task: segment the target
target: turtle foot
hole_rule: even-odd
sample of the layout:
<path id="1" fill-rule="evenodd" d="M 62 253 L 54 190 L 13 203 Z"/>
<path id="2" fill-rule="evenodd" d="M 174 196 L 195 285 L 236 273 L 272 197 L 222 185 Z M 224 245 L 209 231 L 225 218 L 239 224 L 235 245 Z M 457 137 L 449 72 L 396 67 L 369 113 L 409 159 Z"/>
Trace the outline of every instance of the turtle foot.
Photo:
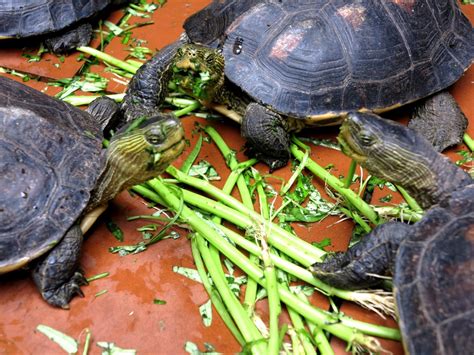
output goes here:
<path id="1" fill-rule="evenodd" d="M 254 157 L 262 161 L 269 166 L 271 171 L 275 170 L 286 165 L 290 156 L 289 148 L 290 142 L 290 136 L 285 123 L 285 119 L 275 112 L 257 103 L 253 103 L 248 105 L 244 116 L 242 120 L 241 133 L 243 137 L 247 140 L 246 148 L 246 152 L 248 156 Z"/>
<path id="2" fill-rule="evenodd" d="M 311 266 L 311 270 L 315 277 L 332 286 L 343 289 L 361 289 L 371 287 L 378 284 L 382 281 L 382 277 L 392 274 L 394 259 L 400 243 L 409 233 L 410 226 L 400 222 L 388 222 L 378 226 L 369 234 L 364 236 L 358 243 L 354 245 L 345 253 L 337 253 L 333 256 L 328 258 L 321 263 L 315 263 Z"/>
<path id="3" fill-rule="evenodd" d="M 91 40 L 92 36 L 92 25 L 86 23 L 76 27 L 65 33 L 49 38 L 45 40 L 45 44 L 48 49 L 54 53 L 61 54 L 69 52 L 77 47 L 84 46 L 88 45 Z"/>
<path id="4" fill-rule="evenodd" d="M 81 297 L 85 297 L 80 287 L 88 284 L 87 280 L 81 272 L 76 271 L 70 280 L 55 289 L 50 289 L 42 292 L 42 295 L 46 302 L 53 306 L 58 307 L 65 309 L 69 309 L 69 302 L 75 295 L 79 295 Z"/>
<path id="5" fill-rule="evenodd" d="M 69 308 L 68 303 L 75 294 L 83 295 L 80 286 L 87 284 L 82 272 L 78 269 L 80 253 L 82 242 L 82 232 L 79 225 L 72 226 L 60 242 L 47 254 L 43 260 L 39 261 L 32 273 L 33 280 L 43 297 L 49 304 L 66 309 Z"/>
<path id="6" fill-rule="evenodd" d="M 468 121 L 460 109 L 452 95 L 447 92 L 440 92 L 424 100 L 416 107 L 407 126 L 418 132 L 428 140 L 439 153 L 450 146 L 462 143 L 464 134 L 467 127 Z"/>

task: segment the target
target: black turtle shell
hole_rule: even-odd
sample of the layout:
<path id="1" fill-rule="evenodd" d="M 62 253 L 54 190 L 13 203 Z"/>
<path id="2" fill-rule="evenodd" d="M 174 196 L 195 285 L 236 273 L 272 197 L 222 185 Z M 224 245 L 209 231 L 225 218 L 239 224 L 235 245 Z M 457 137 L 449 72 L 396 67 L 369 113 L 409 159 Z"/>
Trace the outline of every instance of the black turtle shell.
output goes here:
<path id="1" fill-rule="evenodd" d="M 98 126 L 90 115 L 74 107 L 10 79 L 0 77 L 0 273 L 17 268 L 52 248 L 77 219 L 89 201 L 90 193 L 103 169 L 103 158 L 101 154 L 102 135 Z"/>
<path id="2" fill-rule="evenodd" d="M 428 0 L 405 1 L 393 0 L 382 1 L 378 0 L 306 0 L 267 2 L 253 6 L 231 24 L 227 30 L 223 51 L 226 61 L 225 72 L 228 78 L 256 100 L 272 107 L 279 112 L 295 117 L 306 118 L 332 117 L 348 111 L 363 110 L 383 111 L 425 97 L 454 83 L 472 63 L 474 56 L 474 29 L 461 12 L 455 0 L 436 1 Z"/>
<path id="3" fill-rule="evenodd" d="M 44 34 L 61 30 L 80 20 L 88 18 L 94 15 L 113 2 L 113 0 L 8 0 L 4 0 L 0 2 L 0 38 L 20 38 Z"/>
<path id="4" fill-rule="evenodd" d="M 450 199 L 429 210 L 423 219 L 413 226 L 409 236 L 402 243 L 397 253 L 394 276 L 395 293 L 400 321 L 400 327 L 408 353 L 413 354 L 464 354 L 467 349 L 474 349 L 474 320 L 474 243 L 474 183 L 454 193 Z"/>

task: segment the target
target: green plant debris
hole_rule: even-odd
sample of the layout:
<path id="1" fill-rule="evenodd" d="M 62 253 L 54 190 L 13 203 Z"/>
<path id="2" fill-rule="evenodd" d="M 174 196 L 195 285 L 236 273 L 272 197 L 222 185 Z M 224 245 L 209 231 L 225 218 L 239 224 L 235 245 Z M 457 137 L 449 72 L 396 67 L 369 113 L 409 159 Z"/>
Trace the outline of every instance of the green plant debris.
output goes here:
<path id="1" fill-rule="evenodd" d="M 161 305 L 165 305 L 167 302 L 165 300 L 157 299 L 156 298 L 153 300 L 153 304 Z"/>
<path id="2" fill-rule="evenodd" d="M 190 279 L 197 282 L 202 283 L 201 277 L 200 276 L 197 270 L 189 268 L 178 266 L 173 266 L 173 272 L 177 273 Z"/>
<path id="3" fill-rule="evenodd" d="M 311 182 L 311 178 L 303 174 L 299 174 L 297 178 L 296 186 L 293 191 L 286 193 L 283 197 L 283 205 L 285 206 L 278 214 L 279 221 L 283 223 L 288 222 L 317 222 L 323 219 L 329 215 L 340 215 L 341 213 L 334 203 L 329 202 L 323 199 L 319 191 L 315 188 Z M 301 205 L 307 200 L 306 206 Z"/>
<path id="4" fill-rule="evenodd" d="M 211 326 L 212 322 L 212 305 L 211 300 L 209 300 L 200 306 L 199 307 L 199 312 L 200 314 L 204 325 L 207 327 Z"/>
<path id="5" fill-rule="evenodd" d="M 199 162 L 191 167 L 188 172 L 188 175 L 201 178 L 207 181 L 215 180 L 219 180 L 221 179 L 215 168 L 207 161 L 205 160 L 200 160 Z"/>
<path id="6" fill-rule="evenodd" d="M 132 254 L 136 254 L 144 251 L 148 248 L 147 247 L 146 243 L 143 241 L 136 244 L 123 246 L 111 247 L 109 248 L 109 252 L 114 253 L 118 253 L 120 256 L 124 256 Z"/>
<path id="7" fill-rule="evenodd" d="M 105 294 L 109 291 L 105 289 L 103 290 L 102 290 L 96 293 L 95 296 L 96 298 Z"/>
<path id="8" fill-rule="evenodd" d="M 108 272 L 103 272 L 105 273 L 98 274 L 90 277 L 86 279 L 88 283 L 104 278 L 109 276 L 111 274 Z"/>
<path id="9" fill-rule="evenodd" d="M 62 100 L 72 94 L 77 90 L 81 90 L 85 92 L 101 92 L 105 90 L 109 80 L 95 73 L 85 73 L 82 77 L 78 76 L 71 78 L 64 78 L 55 80 L 48 83 L 48 85 L 59 87 L 64 87 L 55 97 Z"/>
<path id="10" fill-rule="evenodd" d="M 120 227 L 113 221 L 112 220 L 108 220 L 107 222 L 106 220 L 106 226 L 108 230 L 119 242 L 123 242 L 124 240 L 124 234 Z"/>
<path id="11" fill-rule="evenodd" d="M 380 198 L 379 197 L 379 201 L 383 203 L 387 203 L 391 201 L 392 201 L 393 197 L 393 195 L 389 194 L 388 194 L 384 196 Z"/>
<path id="12" fill-rule="evenodd" d="M 134 349 L 124 349 L 119 347 L 112 342 L 108 342 L 100 341 L 96 343 L 98 347 L 102 348 L 102 350 L 101 354 L 104 355 L 132 355 L 136 354 L 136 350 Z"/>
<path id="13" fill-rule="evenodd" d="M 77 341 L 73 338 L 63 333 L 48 326 L 40 324 L 36 328 L 36 330 L 43 334 L 51 340 L 57 344 L 65 351 L 69 354 L 76 354 L 78 351 L 78 345 Z"/>
<path id="14" fill-rule="evenodd" d="M 326 248 L 332 245 L 331 242 L 331 238 L 326 238 L 318 242 L 312 242 L 311 244 L 320 249 L 325 250 L 326 250 Z"/>
<path id="15" fill-rule="evenodd" d="M 131 57 L 143 60 L 149 59 L 148 58 L 152 53 L 153 55 L 153 51 L 146 47 L 138 46 L 133 46 L 126 49 L 128 50 L 126 51 L 130 52 L 129 55 Z"/>
<path id="16" fill-rule="evenodd" d="M 32 54 L 24 53 L 23 52 L 22 57 L 27 58 L 27 62 L 39 62 L 42 58 L 42 56 L 43 54 L 48 52 L 48 51 L 47 47 L 46 49 L 43 43 L 41 43 L 39 48 L 36 54 Z M 64 62 L 64 58 L 63 56 L 63 61 L 61 62 Z"/>
<path id="17" fill-rule="evenodd" d="M 218 355 L 221 353 L 216 352 L 214 347 L 210 344 L 208 343 L 204 343 L 204 345 L 206 349 L 204 352 L 201 352 L 196 344 L 192 342 L 188 341 L 187 340 L 184 347 L 186 352 L 192 355 L 200 355 L 204 354 L 209 355 Z"/>

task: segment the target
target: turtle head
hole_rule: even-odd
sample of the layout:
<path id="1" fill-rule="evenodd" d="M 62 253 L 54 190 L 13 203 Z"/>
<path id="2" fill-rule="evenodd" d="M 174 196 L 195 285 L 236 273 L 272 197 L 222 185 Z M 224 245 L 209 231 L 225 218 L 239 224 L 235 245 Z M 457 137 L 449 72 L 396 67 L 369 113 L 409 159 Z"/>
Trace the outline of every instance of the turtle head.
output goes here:
<path id="1" fill-rule="evenodd" d="M 144 121 L 136 127 L 128 125 L 119 130 L 112 138 L 106 152 L 106 167 L 91 198 L 92 208 L 102 204 L 113 198 L 121 191 L 134 185 L 142 183 L 162 173 L 170 163 L 180 155 L 185 146 L 184 131 L 180 122 L 172 113 L 158 115 Z"/>
<path id="2" fill-rule="evenodd" d="M 200 100 L 208 101 L 212 101 L 217 91 L 219 91 L 224 82 L 224 58 L 219 50 L 195 44 L 187 44 L 178 48 L 172 66 L 173 75 L 172 73 L 171 83 L 186 93 Z"/>
<path id="3" fill-rule="evenodd" d="M 341 126 L 338 140 L 344 153 L 356 161 L 374 175 L 396 184 L 406 187 L 434 180 L 430 161 L 436 153 L 427 141 L 414 131 L 393 121 L 381 118 L 375 114 L 363 113 L 349 113 Z"/>

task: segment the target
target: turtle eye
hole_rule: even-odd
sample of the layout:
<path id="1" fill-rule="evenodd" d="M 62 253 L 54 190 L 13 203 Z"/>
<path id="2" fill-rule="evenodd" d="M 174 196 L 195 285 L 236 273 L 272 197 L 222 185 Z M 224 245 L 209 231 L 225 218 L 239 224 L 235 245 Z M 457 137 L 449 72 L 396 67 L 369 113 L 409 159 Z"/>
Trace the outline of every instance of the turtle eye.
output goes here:
<path id="1" fill-rule="evenodd" d="M 375 142 L 374 136 L 367 132 L 360 132 L 359 137 L 359 141 L 365 146 L 370 146 L 374 144 Z"/>
<path id="2" fill-rule="evenodd" d="M 153 145 L 158 145 L 162 143 L 164 139 L 163 140 L 163 135 L 161 131 L 158 129 L 152 129 L 147 133 L 145 137 L 148 143 L 152 144 Z"/>

